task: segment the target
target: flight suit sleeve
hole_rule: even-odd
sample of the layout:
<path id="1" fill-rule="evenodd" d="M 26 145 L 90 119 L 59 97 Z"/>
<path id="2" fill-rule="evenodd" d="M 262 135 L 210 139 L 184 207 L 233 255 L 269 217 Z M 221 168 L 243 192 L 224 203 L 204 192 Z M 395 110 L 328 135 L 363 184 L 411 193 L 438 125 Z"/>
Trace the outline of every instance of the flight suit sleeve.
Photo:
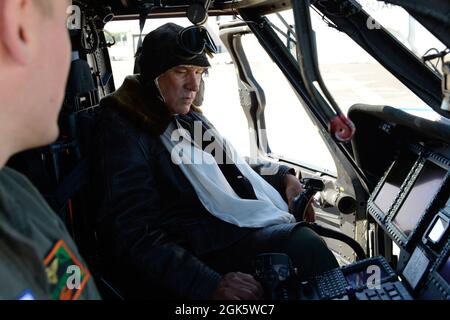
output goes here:
<path id="1" fill-rule="evenodd" d="M 57 240 L 63 240 L 68 248 L 82 268 L 84 268 L 88 276 L 86 284 L 78 289 L 76 289 L 81 291 L 79 295 L 77 295 L 77 300 L 100 300 L 101 298 L 93 277 L 86 262 L 79 252 L 78 248 L 64 223 L 48 205 L 37 190 L 30 184 L 28 188 L 30 194 L 33 194 L 36 201 L 40 205 L 38 207 L 43 219 L 47 222 L 45 232 L 50 235 L 51 233 Z"/>
<path id="2" fill-rule="evenodd" d="M 75 243 L 69 234 L 66 227 L 62 221 L 58 218 L 60 229 L 63 235 L 63 239 L 80 264 L 85 268 L 89 274 L 89 277 L 85 287 L 81 288 L 80 287 L 81 293 L 78 298 L 78 300 L 100 300 L 102 299 L 95 282 L 93 275 L 89 270 L 89 267 L 79 252 L 77 247 Z"/>
<path id="3" fill-rule="evenodd" d="M 11 169 L 6 169 L 8 176 L 8 189 L 11 202 L 18 202 L 21 206 L 11 206 L 6 210 L 9 216 L 13 215 L 15 219 L 7 219 L 2 221 L 0 212 L 0 238 L 7 241 L 0 243 L 3 267 L 9 266 L 10 270 L 15 269 L 14 276 L 3 279 L 3 287 L 7 287 L 10 294 L 15 294 L 17 299 L 24 298 L 31 299 L 60 299 L 64 297 L 68 299 L 100 299 L 93 277 L 89 272 L 87 264 L 81 256 L 63 221 L 52 210 L 39 192 L 25 176 Z M 79 275 L 79 287 L 68 288 L 63 284 L 65 280 L 66 268 L 69 264 L 73 266 L 78 266 L 80 271 L 74 278 Z M 54 276 L 50 282 L 49 270 L 53 271 Z M 47 264 L 52 264 L 56 268 L 49 268 Z"/>

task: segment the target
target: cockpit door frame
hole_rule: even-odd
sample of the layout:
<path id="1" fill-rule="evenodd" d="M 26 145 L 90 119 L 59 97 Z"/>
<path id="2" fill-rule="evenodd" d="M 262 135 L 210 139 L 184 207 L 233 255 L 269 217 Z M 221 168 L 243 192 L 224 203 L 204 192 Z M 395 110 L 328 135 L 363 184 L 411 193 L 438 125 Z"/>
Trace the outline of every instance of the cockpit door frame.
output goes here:
<path id="1" fill-rule="evenodd" d="M 268 143 L 266 132 L 266 125 L 264 115 L 264 110 L 266 103 L 264 91 L 253 75 L 250 65 L 242 45 L 242 36 L 252 32 L 244 22 L 239 21 L 225 24 L 220 26 L 220 37 L 230 54 L 234 63 L 238 80 L 239 94 L 241 106 L 246 116 L 249 129 L 251 156 L 256 158 L 266 154 L 271 153 Z"/>
<path id="2" fill-rule="evenodd" d="M 355 214 L 337 216 L 337 219 L 324 217 L 323 221 L 325 226 L 331 227 L 352 237 L 358 241 L 363 248 L 367 248 L 367 217 L 365 207 L 365 202 L 368 196 L 365 186 L 363 187 L 355 170 L 354 164 L 343 154 L 339 147 L 330 136 L 326 127 L 319 122 L 319 117 L 315 108 L 308 96 L 302 80 L 297 62 L 288 51 L 268 23 L 267 19 L 256 13 L 242 9 L 239 13 L 247 23 L 240 21 L 221 26 L 221 37 L 230 52 L 236 67 L 241 97 L 241 103 L 248 120 L 249 128 L 254 132 L 250 134 L 252 148 L 256 146 L 258 157 L 280 162 L 293 166 L 301 171 L 303 176 L 320 175 L 325 173 L 315 171 L 298 163 L 285 159 L 279 158 L 271 159 L 269 146 L 265 149 L 260 147 L 263 142 L 268 143 L 265 134 L 265 130 L 264 112 L 265 102 L 264 93 L 257 83 L 253 76 L 245 54 L 242 47 L 241 39 L 242 35 L 251 32 L 255 35 L 261 45 L 284 74 L 310 117 L 319 129 L 319 133 L 330 150 L 338 171 L 338 180 L 341 185 L 358 199 L 358 208 Z M 352 251 L 337 243 L 332 245 L 334 250 L 347 261 L 353 261 Z M 246 95 L 250 101 L 245 102 Z M 259 99 L 255 96 L 259 93 Z M 242 90 L 249 90 L 243 93 Z"/>

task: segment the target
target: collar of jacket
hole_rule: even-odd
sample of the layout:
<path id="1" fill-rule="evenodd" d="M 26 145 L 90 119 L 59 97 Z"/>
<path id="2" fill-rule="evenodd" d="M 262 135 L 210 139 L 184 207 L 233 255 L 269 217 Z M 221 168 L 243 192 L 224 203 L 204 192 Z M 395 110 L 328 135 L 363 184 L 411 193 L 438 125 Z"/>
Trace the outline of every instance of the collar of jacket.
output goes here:
<path id="1" fill-rule="evenodd" d="M 101 103 L 102 107 L 112 108 L 127 117 L 144 130 L 154 135 L 162 135 L 174 117 L 169 111 L 165 103 L 159 98 L 159 94 L 156 85 L 148 86 L 143 86 L 140 75 L 127 76 L 121 87 L 111 94 L 102 99 Z M 191 105 L 191 111 L 201 113 L 200 109 Z"/>

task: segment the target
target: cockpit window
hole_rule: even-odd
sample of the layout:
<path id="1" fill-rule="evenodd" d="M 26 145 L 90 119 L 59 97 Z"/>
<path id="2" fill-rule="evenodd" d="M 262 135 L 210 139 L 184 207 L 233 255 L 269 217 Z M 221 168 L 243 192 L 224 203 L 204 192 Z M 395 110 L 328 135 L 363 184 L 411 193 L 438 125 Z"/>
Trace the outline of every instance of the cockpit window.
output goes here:
<path id="1" fill-rule="evenodd" d="M 265 94 L 265 108 L 264 112 L 267 130 L 267 135 L 269 146 L 273 155 L 280 158 L 293 161 L 318 171 L 337 176 L 337 170 L 333 159 L 323 140 L 318 133 L 318 128 L 313 124 L 297 96 L 286 78 L 278 67 L 260 45 L 254 34 L 249 34 L 242 37 L 242 44 L 247 56 L 252 72 Z"/>
<path id="2" fill-rule="evenodd" d="M 401 109 L 405 111 L 423 116 L 433 116 L 438 114 L 396 78 L 371 56 L 349 37 L 345 34 L 328 25 L 316 11 L 311 9 L 312 26 L 315 32 L 318 54 L 319 67 L 326 85 L 343 112 L 347 113 L 348 109 L 355 104 L 386 105 Z M 294 57 L 296 57 L 296 51 L 295 42 L 291 42 L 296 37 L 290 33 L 296 29 L 292 10 L 288 10 L 278 14 L 266 15 L 275 31 Z"/>
<path id="3" fill-rule="evenodd" d="M 374 0 L 357 0 L 364 10 L 375 19 L 368 21 L 368 27 L 376 28 L 381 25 L 420 59 L 427 55 L 441 52 L 446 49 L 445 45 L 424 27 L 405 10 L 402 7 Z M 441 59 L 432 59 L 428 65 L 437 73 L 442 75 L 442 70 Z"/>
<path id="4" fill-rule="evenodd" d="M 270 21 L 271 26 L 291 53 L 294 58 L 297 59 L 296 48 L 295 20 L 293 14 L 293 9 L 285 11 L 267 15 L 266 18 Z"/>

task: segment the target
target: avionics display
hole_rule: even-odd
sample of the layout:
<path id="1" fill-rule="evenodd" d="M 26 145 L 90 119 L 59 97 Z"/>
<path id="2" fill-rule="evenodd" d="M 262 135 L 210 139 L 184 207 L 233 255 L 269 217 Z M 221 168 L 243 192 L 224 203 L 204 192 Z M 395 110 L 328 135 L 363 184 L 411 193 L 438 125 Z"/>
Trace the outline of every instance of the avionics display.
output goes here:
<path id="1" fill-rule="evenodd" d="M 394 218 L 393 223 L 408 237 L 414 229 L 427 208 L 436 195 L 443 183 L 447 171 L 432 162 L 427 161 L 409 193 L 406 197 Z"/>
<path id="2" fill-rule="evenodd" d="M 401 186 L 404 181 L 414 165 L 418 157 L 410 152 L 403 152 L 399 157 L 390 170 L 385 180 L 383 185 L 374 200 L 374 202 L 379 209 L 386 215 L 398 194 Z"/>
<path id="3" fill-rule="evenodd" d="M 431 241 L 434 244 L 438 243 L 442 238 L 449 226 L 449 224 L 448 220 L 441 216 L 437 216 L 428 234 L 427 235 L 427 240 Z"/>

